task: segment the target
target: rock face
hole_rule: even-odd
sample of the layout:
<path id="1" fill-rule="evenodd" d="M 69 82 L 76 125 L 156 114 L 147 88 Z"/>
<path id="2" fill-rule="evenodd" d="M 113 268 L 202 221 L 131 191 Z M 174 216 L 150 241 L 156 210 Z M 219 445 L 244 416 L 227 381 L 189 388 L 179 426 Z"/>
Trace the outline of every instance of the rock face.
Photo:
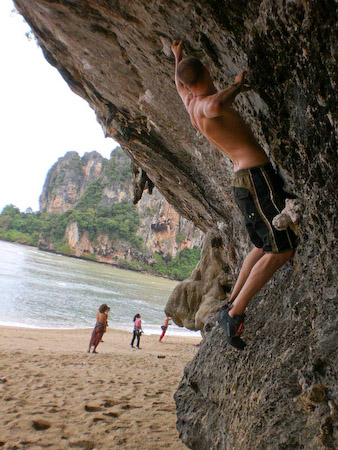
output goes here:
<path id="1" fill-rule="evenodd" d="M 58 162 L 54 164 L 48 173 L 45 182 L 42 193 L 40 197 L 40 212 L 61 213 L 74 208 L 77 202 L 85 192 L 89 185 L 98 179 L 101 174 L 103 166 L 103 157 L 97 152 L 86 153 L 82 159 L 76 151 L 66 153 L 65 157 L 59 158 Z"/>
<path id="2" fill-rule="evenodd" d="M 175 287 L 166 305 L 166 314 L 172 317 L 177 325 L 185 327 L 192 330 L 200 330 L 204 334 L 204 329 L 209 320 L 218 310 L 220 305 L 220 301 L 225 299 L 227 294 L 231 291 L 232 278 L 228 261 L 231 257 L 230 253 L 234 251 L 233 247 L 229 246 L 225 248 L 221 239 L 210 232 L 205 236 L 200 261 L 190 277 Z"/>
<path id="3" fill-rule="evenodd" d="M 175 91 L 170 43 L 175 38 L 184 38 L 187 54 L 197 55 L 207 64 L 219 87 L 226 85 L 239 69 L 248 67 L 252 90 L 238 99 L 236 106 L 253 128 L 262 146 L 282 167 L 289 186 L 303 203 L 303 218 L 300 224 L 300 245 L 293 262 L 282 268 L 254 300 L 248 311 L 245 338 L 249 343 L 247 350 L 240 355 L 226 347 L 221 331 L 211 316 L 208 320 L 208 332 L 196 357 L 186 368 L 176 396 L 179 432 L 184 443 L 193 450 L 228 449 L 332 449 L 338 446 L 337 421 L 338 390 L 337 385 L 338 350 L 337 321 L 337 151 L 336 76 L 336 2 L 328 0 L 307 1 L 285 0 L 220 1 L 164 0 L 153 2 L 83 1 L 15 0 L 16 5 L 32 27 L 48 61 L 56 67 L 73 90 L 89 102 L 107 134 L 118 140 L 124 149 L 143 169 L 171 204 L 204 231 L 209 231 L 219 237 L 220 249 L 234 248 L 224 256 L 226 272 L 234 277 L 249 245 L 231 196 L 229 185 L 231 166 L 225 158 L 194 131 Z M 184 317 L 192 317 L 193 311 L 185 304 Z"/>
<path id="4" fill-rule="evenodd" d="M 75 256 L 80 257 L 95 254 L 96 261 L 114 264 L 120 264 L 125 259 L 151 261 L 154 253 L 174 258 L 177 254 L 185 248 L 200 247 L 204 234 L 190 221 L 179 215 L 160 193 L 156 188 L 151 194 L 146 190 L 137 205 L 137 209 L 140 220 L 140 225 L 136 234 L 142 238 L 143 244 L 148 253 L 148 257 L 142 255 L 135 250 L 131 250 L 130 244 L 112 238 L 106 234 L 98 234 L 92 240 L 86 232 L 80 233 L 77 222 L 71 222 L 66 229 L 67 244 Z M 57 161 L 48 172 L 40 199 L 40 211 L 50 213 L 63 213 L 71 209 L 79 207 L 88 193 L 88 189 L 96 189 L 97 206 L 108 207 L 123 201 L 133 203 L 134 193 L 133 178 L 130 167 L 130 158 L 118 147 L 112 152 L 110 160 L 105 159 L 98 153 L 94 151 L 86 154 L 81 158 L 76 152 L 69 152 Z M 54 250 L 53 243 L 43 236 L 40 240 L 40 247 L 49 250 Z"/>

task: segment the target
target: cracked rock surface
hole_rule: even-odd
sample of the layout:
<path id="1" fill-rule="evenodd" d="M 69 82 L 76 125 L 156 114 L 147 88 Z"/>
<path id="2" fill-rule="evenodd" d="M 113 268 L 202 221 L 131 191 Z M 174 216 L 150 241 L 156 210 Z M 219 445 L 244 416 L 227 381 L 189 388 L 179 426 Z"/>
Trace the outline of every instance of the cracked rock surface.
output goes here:
<path id="1" fill-rule="evenodd" d="M 216 236 L 222 256 L 215 265 L 220 274 L 212 273 L 214 279 L 222 279 L 222 271 L 234 279 L 249 245 L 239 214 L 234 205 L 230 188 L 231 164 L 202 137 L 196 134 L 176 93 L 173 78 L 174 61 L 170 53 L 171 40 L 183 38 L 186 54 L 199 56 L 209 68 L 219 87 L 225 86 L 241 68 L 248 68 L 252 90 L 238 98 L 236 107 L 250 124 L 262 146 L 281 166 L 289 187 L 298 197 L 303 207 L 303 216 L 299 226 L 300 244 L 293 262 L 284 266 L 252 302 L 248 310 L 245 336 L 248 346 L 242 354 L 229 349 L 213 315 L 202 317 L 208 331 L 197 355 L 186 368 L 176 395 L 178 426 L 181 438 L 188 447 L 195 450 L 332 449 L 338 446 L 337 421 L 338 390 L 337 385 L 337 187 L 337 118 L 336 101 L 337 75 L 336 2 L 332 0 L 301 1 L 291 0 L 198 0 L 121 1 L 113 0 L 15 0 L 16 6 L 31 26 L 49 62 L 57 68 L 72 90 L 88 101 L 107 135 L 114 137 L 179 213 L 192 220 L 202 230 Z M 196 317 L 201 305 L 199 300 L 177 320 L 188 318 L 192 327 L 199 328 Z M 214 303 L 210 309 L 210 314 L 222 299 L 213 292 Z"/>

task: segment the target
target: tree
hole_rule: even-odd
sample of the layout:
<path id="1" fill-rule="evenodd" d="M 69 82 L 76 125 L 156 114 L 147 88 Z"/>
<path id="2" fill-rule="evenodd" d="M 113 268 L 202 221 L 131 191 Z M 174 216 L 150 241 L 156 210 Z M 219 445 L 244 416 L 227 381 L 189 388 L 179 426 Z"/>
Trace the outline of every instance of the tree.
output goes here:
<path id="1" fill-rule="evenodd" d="M 14 217 L 15 215 L 19 215 L 20 213 L 20 212 L 19 208 L 16 207 L 12 204 L 8 204 L 10 205 L 5 206 L 1 213 L 2 215 Z"/>

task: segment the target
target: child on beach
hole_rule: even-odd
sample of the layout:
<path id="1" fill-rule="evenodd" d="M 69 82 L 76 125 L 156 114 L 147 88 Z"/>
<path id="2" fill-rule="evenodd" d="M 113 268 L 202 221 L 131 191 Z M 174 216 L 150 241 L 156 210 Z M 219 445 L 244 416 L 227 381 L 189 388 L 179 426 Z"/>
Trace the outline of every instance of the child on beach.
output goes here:
<path id="1" fill-rule="evenodd" d="M 131 348 L 134 348 L 134 343 L 136 337 L 137 340 L 137 344 L 136 346 L 139 350 L 140 348 L 140 337 L 143 332 L 142 327 L 140 314 L 136 314 L 134 317 L 133 322 L 134 320 L 134 325 L 133 334 L 131 342 Z"/>
<path id="2" fill-rule="evenodd" d="M 161 336 L 160 334 L 159 342 L 161 342 L 167 330 L 170 323 L 169 323 L 171 319 L 171 317 L 167 316 L 164 321 L 163 325 L 161 326 L 162 332 Z"/>

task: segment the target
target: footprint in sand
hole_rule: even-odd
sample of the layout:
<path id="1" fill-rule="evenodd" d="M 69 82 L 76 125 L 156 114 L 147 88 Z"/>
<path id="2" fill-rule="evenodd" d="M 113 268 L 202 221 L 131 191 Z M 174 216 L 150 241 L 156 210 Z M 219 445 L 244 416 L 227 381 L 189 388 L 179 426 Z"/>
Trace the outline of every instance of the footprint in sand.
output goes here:
<path id="1" fill-rule="evenodd" d="M 114 406 L 118 403 L 117 401 L 110 399 L 106 399 L 102 405 L 103 406 L 107 408 Z"/>
<path id="2" fill-rule="evenodd" d="M 142 408 L 142 406 L 133 405 L 127 404 L 120 406 L 121 409 L 126 410 L 133 409 Z"/>
<path id="3" fill-rule="evenodd" d="M 48 422 L 43 420 L 35 420 L 33 421 L 32 422 L 32 426 L 35 430 L 40 431 L 46 430 L 50 428 L 51 426 L 52 425 Z"/>
<path id="4" fill-rule="evenodd" d="M 117 412 L 115 412 L 111 411 L 113 412 L 103 413 L 103 414 L 110 417 L 115 418 L 117 418 L 121 415 Z"/>
<path id="5" fill-rule="evenodd" d="M 144 396 L 148 398 L 155 398 L 158 396 L 155 394 L 151 394 L 145 393 Z"/>
<path id="6" fill-rule="evenodd" d="M 97 412 L 102 410 L 103 409 L 99 406 L 89 405 L 85 405 L 84 409 L 88 412 Z"/>
<path id="7" fill-rule="evenodd" d="M 54 407 L 53 407 L 49 409 L 48 408 L 47 412 L 52 413 L 56 413 L 60 412 L 60 410 Z"/>
<path id="8" fill-rule="evenodd" d="M 69 447 L 72 448 L 79 447 L 83 449 L 84 450 L 90 450 L 94 449 L 95 445 L 96 444 L 92 441 L 83 440 L 79 441 L 69 441 Z"/>
<path id="9" fill-rule="evenodd" d="M 159 432 L 163 431 L 160 429 L 162 428 L 157 425 L 150 425 L 149 428 L 151 431 L 155 432 Z"/>
<path id="10" fill-rule="evenodd" d="M 128 429 L 130 428 L 130 425 L 128 424 L 121 423 L 119 424 L 118 424 L 112 427 L 111 429 L 113 430 Z"/>
<path id="11" fill-rule="evenodd" d="M 117 403 L 120 403 L 124 401 L 129 401 L 130 399 L 130 397 L 128 396 L 121 396 L 119 400 L 121 400 Z"/>
<path id="12" fill-rule="evenodd" d="M 106 419 L 102 417 L 94 417 L 93 419 L 93 423 L 96 423 L 101 421 L 105 421 Z"/>

